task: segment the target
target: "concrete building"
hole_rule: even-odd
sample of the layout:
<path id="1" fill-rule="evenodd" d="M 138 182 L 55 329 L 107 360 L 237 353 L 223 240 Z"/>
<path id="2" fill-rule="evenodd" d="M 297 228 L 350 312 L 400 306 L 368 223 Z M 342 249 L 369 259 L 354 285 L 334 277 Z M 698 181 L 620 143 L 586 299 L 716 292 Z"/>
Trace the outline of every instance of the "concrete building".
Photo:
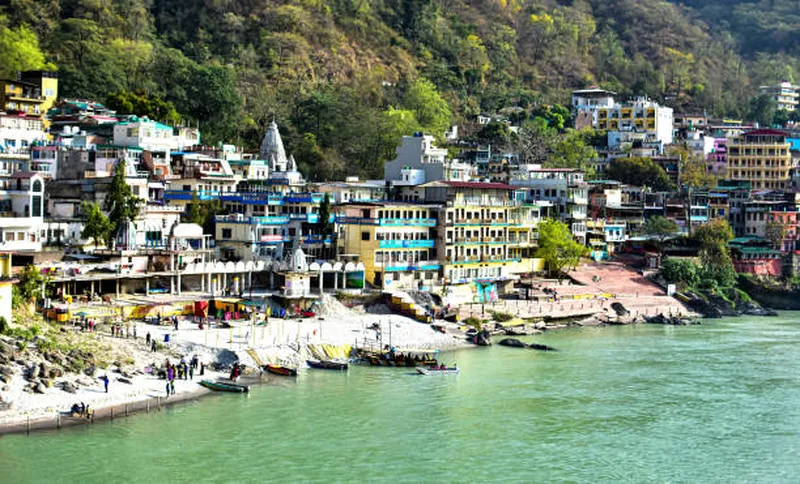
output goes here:
<path id="1" fill-rule="evenodd" d="M 468 181 L 472 179 L 476 169 L 470 164 L 448 159 L 448 153 L 446 149 L 437 148 L 434 144 L 434 137 L 418 133 L 413 136 L 403 136 L 402 145 L 396 149 L 397 157 L 393 160 L 386 163 L 384 167 L 384 179 L 394 185 L 399 186 L 420 185 L 428 182 L 445 180 L 454 181 Z"/>
<path id="2" fill-rule="evenodd" d="M 38 143 L 43 143 L 47 138 L 43 122 L 40 118 L 31 115 L 9 114 L 0 112 L 0 153 L 15 154 L 28 154 L 31 147 Z"/>
<path id="3" fill-rule="evenodd" d="M 588 208 L 588 185 L 584 180 L 584 172 L 576 169 L 566 169 L 556 168 L 550 169 L 536 168 L 518 171 L 512 178 L 511 183 L 516 189 L 522 189 L 526 191 L 525 199 L 550 206 L 548 216 L 559 219 L 569 225 L 574 236 L 583 243 L 586 239 L 586 224 Z"/>
<path id="4" fill-rule="evenodd" d="M 799 103 L 798 98 L 800 98 L 800 86 L 785 81 L 775 85 L 761 86 L 759 88 L 760 93 L 770 96 L 775 103 L 778 110 L 795 111 Z"/>
<path id="5" fill-rule="evenodd" d="M 18 172 L 11 176 L 13 184 L 8 188 L 0 191 L 0 232 L 2 236 L 0 243 L 0 250 L 11 251 L 30 254 L 41 251 L 43 238 L 42 229 L 44 218 L 44 198 L 45 186 L 43 178 L 39 174 L 28 172 Z"/>
<path id="6" fill-rule="evenodd" d="M 355 257 L 364 264 L 366 282 L 382 289 L 429 289 L 439 281 L 441 265 L 436 249 L 438 206 L 397 202 L 379 202 L 375 203 L 348 203 L 338 207 L 337 223 L 339 227 L 338 245 L 341 253 L 348 257 Z"/>
<path id="7" fill-rule="evenodd" d="M 789 188 L 791 163 L 790 145 L 787 141 L 787 134 L 781 131 L 769 129 L 762 129 L 749 131 L 740 136 L 729 138 L 728 143 L 728 179 L 735 181 L 746 181 L 751 183 L 751 189 L 758 190 L 768 189 L 773 190 L 781 190 Z"/>

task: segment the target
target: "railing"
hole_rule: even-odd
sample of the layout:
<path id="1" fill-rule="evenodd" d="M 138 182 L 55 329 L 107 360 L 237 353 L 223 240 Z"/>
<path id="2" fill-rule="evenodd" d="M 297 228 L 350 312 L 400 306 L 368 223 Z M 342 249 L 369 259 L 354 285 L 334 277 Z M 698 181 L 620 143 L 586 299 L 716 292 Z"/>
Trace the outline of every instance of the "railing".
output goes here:
<path id="1" fill-rule="evenodd" d="M 215 222 L 248 224 L 259 225 L 281 225 L 289 223 L 289 217 L 285 216 L 262 216 L 246 217 L 240 214 L 232 214 L 230 215 L 220 215 L 215 217 Z"/>
<path id="2" fill-rule="evenodd" d="M 406 248 L 433 248 L 436 241 L 428 239 L 422 240 L 383 240 L 379 241 L 379 248 L 385 249 Z"/>
<path id="3" fill-rule="evenodd" d="M 425 261 L 408 261 L 404 262 L 400 261 L 396 262 L 381 262 L 374 264 L 379 267 L 383 267 L 387 271 L 403 271 L 426 270 L 438 270 L 442 265 L 437 260 L 427 260 Z"/>
<path id="4" fill-rule="evenodd" d="M 400 219 L 381 218 L 379 221 L 379 225 L 384 226 L 413 226 L 436 227 L 436 219 L 426 218 L 410 219 Z"/>

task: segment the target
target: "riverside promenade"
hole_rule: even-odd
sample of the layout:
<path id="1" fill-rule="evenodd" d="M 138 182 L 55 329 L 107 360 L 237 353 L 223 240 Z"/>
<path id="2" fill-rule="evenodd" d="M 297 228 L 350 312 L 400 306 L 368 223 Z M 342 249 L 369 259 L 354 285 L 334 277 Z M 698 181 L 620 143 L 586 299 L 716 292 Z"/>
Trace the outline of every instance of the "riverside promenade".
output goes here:
<path id="1" fill-rule="evenodd" d="M 493 303 L 481 304 L 462 304 L 458 312 L 463 319 L 472 316 L 482 318 L 491 316 L 490 311 L 508 313 L 523 319 L 557 319 L 582 317 L 610 310 L 611 303 L 619 302 L 635 316 L 640 315 L 650 316 L 659 314 L 672 315 L 692 315 L 691 311 L 675 298 L 666 295 L 660 287 L 646 279 L 640 274 L 618 263 L 590 263 L 579 266 L 577 270 L 570 273 L 573 281 L 565 280 L 560 284 L 554 281 L 533 281 L 534 285 L 533 299 L 501 299 Z M 558 295 L 557 299 L 543 289 L 555 290 Z"/>

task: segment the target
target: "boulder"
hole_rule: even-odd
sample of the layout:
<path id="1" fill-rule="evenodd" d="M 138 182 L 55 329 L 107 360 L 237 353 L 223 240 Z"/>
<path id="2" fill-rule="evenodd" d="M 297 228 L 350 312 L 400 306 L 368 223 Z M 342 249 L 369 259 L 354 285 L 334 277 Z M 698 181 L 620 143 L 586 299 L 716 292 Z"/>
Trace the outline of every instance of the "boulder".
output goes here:
<path id="1" fill-rule="evenodd" d="M 90 377 L 94 377 L 95 376 L 97 372 L 97 368 L 95 364 L 89 364 L 84 371 L 85 374 Z"/>
<path id="2" fill-rule="evenodd" d="M 0 374 L 7 376 L 10 376 L 14 374 L 14 369 L 9 366 L 0 366 Z"/>
<path id="3" fill-rule="evenodd" d="M 63 370 L 57 367 L 53 367 L 49 369 L 48 374 L 48 378 L 53 379 L 59 378 L 59 377 L 63 376 Z"/>
<path id="4" fill-rule="evenodd" d="M 524 325 L 513 326 L 506 328 L 505 334 L 511 336 L 518 336 L 527 335 L 540 334 L 543 332 L 537 329 L 531 324 L 522 324 Z"/>
<path id="5" fill-rule="evenodd" d="M 503 346 L 523 348 L 527 347 L 528 346 L 524 343 L 516 339 L 512 338 L 505 338 L 499 342 L 499 345 Z"/>
<path id="6" fill-rule="evenodd" d="M 118 377 L 117 380 L 118 381 L 122 383 L 128 384 L 132 385 L 133 383 L 131 379 L 123 377 Z"/>
<path id="7" fill-rule="evenodd" d="M 48 374 L 48 368 L 44 362 L 40 362 L 38 372 L 38 377 L 41 378 L 46 378 Z"/>
<path id="8" fill-rule="evenodd" d="M 40 394 L 44 394 L 46 391 L 47 386 L 41 382 L 37 382 L 32 385 L 32 388 L 33 392 Z"/>
<path id="9" fill-rule="evenodd" d="M 49 388 L 53 386 L 53 381 L 46 378 L 42 378 L 44 379 L 40 379 L 40 381 L 45 387 Z"/>
<path id="10" fill-rule="evenodd" d="M 66 381 L 62 383 L 61 388 L 64 391 L 68 393 L 75 394 L 77 391 L 77 386 L 70 382 Z"/>
<path id="11" fill-rule="evenodd" d="M 544 321 L 540 321 L 534 324 L 534 328 L 538 330 L 542 330 L 543 331 L 548 329 L 547 326 L 547 325 Z"/>
<path id="12" fill-rule="evenodd" d="M 39 370 L 38 366 L 34 363 L 26 364 L 27 365 L 24 372 L 26 380 L 31 381 L 35 380 L 38 376 Z"/>
<path id="13" fill-rule="evenodd" d="M 535 350 L 542 351 L 560 351 L 550 346 L 539 344 L 533 343 L 529 345 L 528 344 L 528 348 Z"/>

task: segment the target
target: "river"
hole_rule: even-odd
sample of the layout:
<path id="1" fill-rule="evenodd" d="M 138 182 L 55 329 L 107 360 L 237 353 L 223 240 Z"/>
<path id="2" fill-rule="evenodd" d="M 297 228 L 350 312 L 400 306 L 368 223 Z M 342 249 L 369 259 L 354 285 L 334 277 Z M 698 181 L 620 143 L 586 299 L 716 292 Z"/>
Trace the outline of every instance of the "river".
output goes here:
<path id="1" fill-rule="evenodd" d="M 176 481 L 243 482 L 353 481 L 448 482 L 514 481 L 521 482 L 786 482 L 800 479 L 800 313 L 784 313 L 778 318 L 706 320 L 702 326 L 682 327 L 640 326 L 574 329 L 545 334 L 534 339 L 562 350 L 556 354 L 496 346 L 447 354 L 444 361 L 460 365 L 459 376 L 416 376 L 406 369 L 353 367 L 348 374 L 306 370 L 296 381 L 282 380 L 280 385 L 254 387 L 250 395 L 215 395 L 195 403 L 82 428 L 0 438 L 0 482 L 172 482 Z"/>

